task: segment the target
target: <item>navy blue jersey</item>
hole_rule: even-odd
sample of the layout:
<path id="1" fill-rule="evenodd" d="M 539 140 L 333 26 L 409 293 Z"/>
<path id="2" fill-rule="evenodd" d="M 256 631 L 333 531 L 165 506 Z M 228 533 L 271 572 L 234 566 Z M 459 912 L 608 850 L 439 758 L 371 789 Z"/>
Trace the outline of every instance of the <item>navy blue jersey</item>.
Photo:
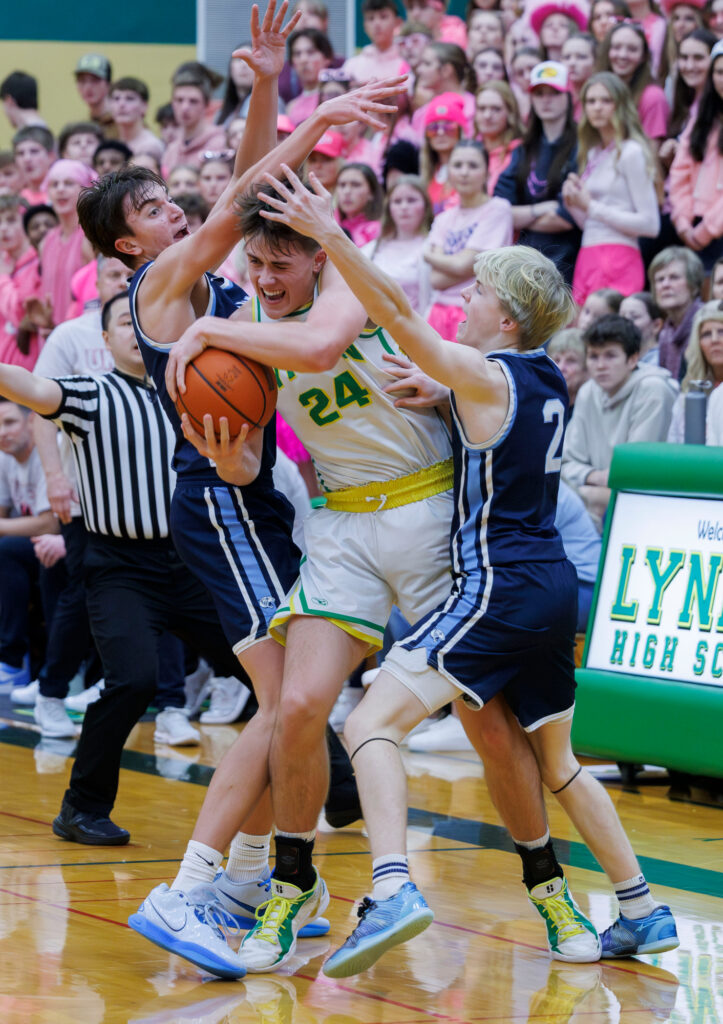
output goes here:
<path id="1" fill-rule="evenodd" d="M 496 436 L 484 444 L 471 444 L 465 437 L 452 393 L 453 431 L 453 452 L 455 464 L 455 511 L 452 525 L 451 556 L 455 576 L 467 576 L 487 567 L 562 560 L 565 553 L 555 522 L 564 429 L 568 405 L 567 389 L 560 370 L 541 348 L 529 352 L 501 351 L 490 355 L 500 366 L 507 378 L 510 401 L 506 419 Z"/>
<path id="2" fill-rule="evenodd" d="M 137 290 L 148 268 L 152 265 L 152 260 L 139 268 L 134 274 L 129 286 L 131 315 L 137 341 L 147 371 L 153 380 L 159 395 L 164 411 L 173 427 L 176 440 L 172 465 L 178 477 L 177 484 L 182 486 L 185 481 L 196 483 L 218 484 L 220 480 L 211 461 L 201 456 L 184 437 L 179 416 L 166 390 L 165 373 L 171 345 L 157 342 L 147 336 L 139 325 L 136 300 Z M 224 278 L 205 273 L 209 288 L 209 304 L 205 315 L 229 318 L 249 297 L 240 287 Z M 273 489 L 272 474 L 276 451 L 275 418 L 265 428 L 262 458 L 259 474 L 253 482 L 244 487 L 245 493 Z"/>

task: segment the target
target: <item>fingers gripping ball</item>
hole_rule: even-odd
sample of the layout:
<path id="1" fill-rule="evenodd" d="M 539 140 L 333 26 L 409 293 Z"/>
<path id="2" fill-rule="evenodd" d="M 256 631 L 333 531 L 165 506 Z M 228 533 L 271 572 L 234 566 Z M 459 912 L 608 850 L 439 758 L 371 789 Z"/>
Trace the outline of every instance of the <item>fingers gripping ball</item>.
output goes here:
<path id="1" fill-rule="evenodd" d="M 203 416 L 208 413 L 213 417 L 216 436 L 220 439 L 220 417 L 227 417 L 230 438 L 237 436 L 245 422 L 252 428 L 263 427 L 272 419 L 278 394 L 273 369 L 248 358 L 216 348 L 207 348 L 188 364 L 186 371 L 186 392 L 177 394 L 176 408 L 179 414 L 187 413 L 194 428 L 203 435 Z"/>

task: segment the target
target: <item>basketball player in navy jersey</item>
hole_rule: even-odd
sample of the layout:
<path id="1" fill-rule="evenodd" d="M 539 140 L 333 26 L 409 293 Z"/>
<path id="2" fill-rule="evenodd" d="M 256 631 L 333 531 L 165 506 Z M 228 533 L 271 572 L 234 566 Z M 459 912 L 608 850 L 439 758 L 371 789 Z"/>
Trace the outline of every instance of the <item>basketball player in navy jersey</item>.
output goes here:
<path id="1" fill-rule="evenodd" d="M 174 464 L 178 480 L 172 501 L 171 526 L 178 553 L 211 593 L 229 643 L 253 682 L 260 709 L 215 772 L 194 833 L 205 840 L 192 839 L 172 888 L 157 886 L 134 917 L 134 926 L 166 949 L 183 948 L 186 957 L 226 977 L 242 977 L 245 965 L 183 894 L 212 880 L 228 843 L 241 825 L 244 833 L 244 871 L 267 872 L 272 817 L 268 791 L 268 750 L 283 666 L 283 649 L 266 635 L 269 621 L 298 573 L 298 552 L 291 539 L 293 512 L 285 498 L 273 489 L 271 475 L 275 454 L 274 428 L 254 432 L 247 443 L 227 446 L 238 486 L 225 485 L 222 465 L 201 457 L 185 439 L 177 413 L 165 390 L 164 372 L 170 349 L 187 327 L 202 313 L 228 318 L 247 299 L 242 289 L 206 271 L 219 265 L 239 239 L 234 200 L 267 170 L 277 170 L 282 159 L 299 165 L 329 127 L 360 120 L 380 129 L 384 124 L 373 115 L 389 111 L 380 101 L 398 91 L 403 77 L 373 84 L 325 103 L 276 150 L 277 76 L 283 64 L 286 39 L 297 18 L 283 28 L 286 0 L 275 14 L 275 0 L 271 0 L 262 24 L 255 5 L 251 16 L 252 49 L 236 51 L 253 69 L 255 78 L 246 131 L 235 161 L 234 174 L 205 224 L 191 237 L 182 210 L 169 198 L 164 181 L 143 167 L 106 175 L 83 193 L 77 206 L 84 233 L 102 254 L 118 257 L 135 272 L 130 286 L 132 315 L 140 350 L 177 437 Z M 265 895 L 256 878 L 247 885 L 257 902 Z M 251 899 L 245 909 L 253 918 Z"/>
<path id="2" fill-rule="evenodd" d="M 670 908 L 655 903 L 613 806 L 602 786 L 577 763 L 570 744 L 575 685 L 573 653 L 576 617 L 576 576 L 554 524 L 567 402 L 564 379 L 540 345 L 570 320 L 575 306 L 554 264 L 535 250 L 519 246 L 480 253 L 475 265 L 476 283 L 463 293 L 466 315 L 455 344 L 445 341 L 413 311 L 400 286 L 364 257 L 333 220 L 327 190 L 312 176 L 313 195 L 287 167 L 290 187 L 266 175 L 282 198 L 269 198 L 268 219 L 280 221 L 320 244 L 376 324 L 385 328 L 422 370 L 450 389 L 455 467 L 455 510 L 451 538 L 453 588 L 448 600 L 428 615 L 393 647 L 368 693 L 346 721 L 345 738 L 355 767 L 373 858 L 374 892 L 362 905 L 357 929 L 323 966 L 330 977 L 347 977 L 370 967 L 386 949 L 424 930 L 434 916 L 409 876 L 406 854 L 407 782 L 397 746 L 409 730 L 436 709 L 459 697 L 464 725 L 472 733 L 485 704 L 502 692 L 532 745 L 544 784 L 553 792 L 612 881 L 621 907 L 619 919 L 600 936 L 575 905 L 561 872 L 534 886 L 529 880 L 546 857 L 548 834 L 537 844 L 519 845 L 529 896 L 546 921 L 552 956 L 570 962 L 660 952 L 679 945 Z"/>

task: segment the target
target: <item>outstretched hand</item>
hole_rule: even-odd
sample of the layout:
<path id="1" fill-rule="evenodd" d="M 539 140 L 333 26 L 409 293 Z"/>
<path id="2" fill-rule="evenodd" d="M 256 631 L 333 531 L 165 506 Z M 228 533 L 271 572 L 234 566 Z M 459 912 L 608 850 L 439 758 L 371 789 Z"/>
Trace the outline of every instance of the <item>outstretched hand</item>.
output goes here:
<path id="1" fill-rule="evenodd" d="M 332 197 L 313 172 L 308 177 L 314 192 L 310 191 L 286 163 L 280 166 L 286 177 L 288 185 L 267 172 L 263 177 L 277 192 L 283 198 L 277 198 L 262 192 L 257 196 L 274 210 L 260 210 L 261 217 L 286 224 L 300 234 L 313 238 L 321 243 L 321 239 L 327 232 L 339 229 L 332 213 Z"/>
<path id="2" fill-rule="evenodd" d="M 259 25 L 259 8 L 255 3 L 252 9 L 250 29 L 251 33 L 251 48 L 241 48 L 233 52 L 232 57 L 244 60 L 257 75 L 263 77 L 273 77 L 280 74 L 285 59 L 287 39 L 297 24 L 301 16 L 301 11 L 297 11 L 285 27 L 283 21 L 288 9 L 288 0 L 284 0 L 275 15 L 276 0 L 270 0 L 262 23 Z"/>
<path id="3" fill-rule="evenodd" d="M 324 102 L 318 109 L 319 113 L 326 121 L 329 127 L 343 125 L 357 120 L 378 129 L 388 128 L 387 122 L 374 114 L 385 115 L 395 112 L 397 108 L 381 102 L 383 99 L 399 94 L 404 90 L 408 78 L 407 74 L 370 82 L 359 88 Z"/>

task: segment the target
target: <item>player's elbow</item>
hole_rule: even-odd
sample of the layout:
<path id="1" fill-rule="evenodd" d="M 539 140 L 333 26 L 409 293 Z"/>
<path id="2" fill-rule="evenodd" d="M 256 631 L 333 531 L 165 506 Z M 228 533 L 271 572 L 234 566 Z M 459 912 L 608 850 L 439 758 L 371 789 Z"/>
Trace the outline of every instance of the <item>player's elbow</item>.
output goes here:
<path id="1" fill-rule="evenodd" d="M 309 351 L 304 368 L 305 372 L 317 373 L 330 371 L 337 363 L 342 353 L 353 342 L 354 338 L 347 339 L 335 337 L 316 343 Z"/>

